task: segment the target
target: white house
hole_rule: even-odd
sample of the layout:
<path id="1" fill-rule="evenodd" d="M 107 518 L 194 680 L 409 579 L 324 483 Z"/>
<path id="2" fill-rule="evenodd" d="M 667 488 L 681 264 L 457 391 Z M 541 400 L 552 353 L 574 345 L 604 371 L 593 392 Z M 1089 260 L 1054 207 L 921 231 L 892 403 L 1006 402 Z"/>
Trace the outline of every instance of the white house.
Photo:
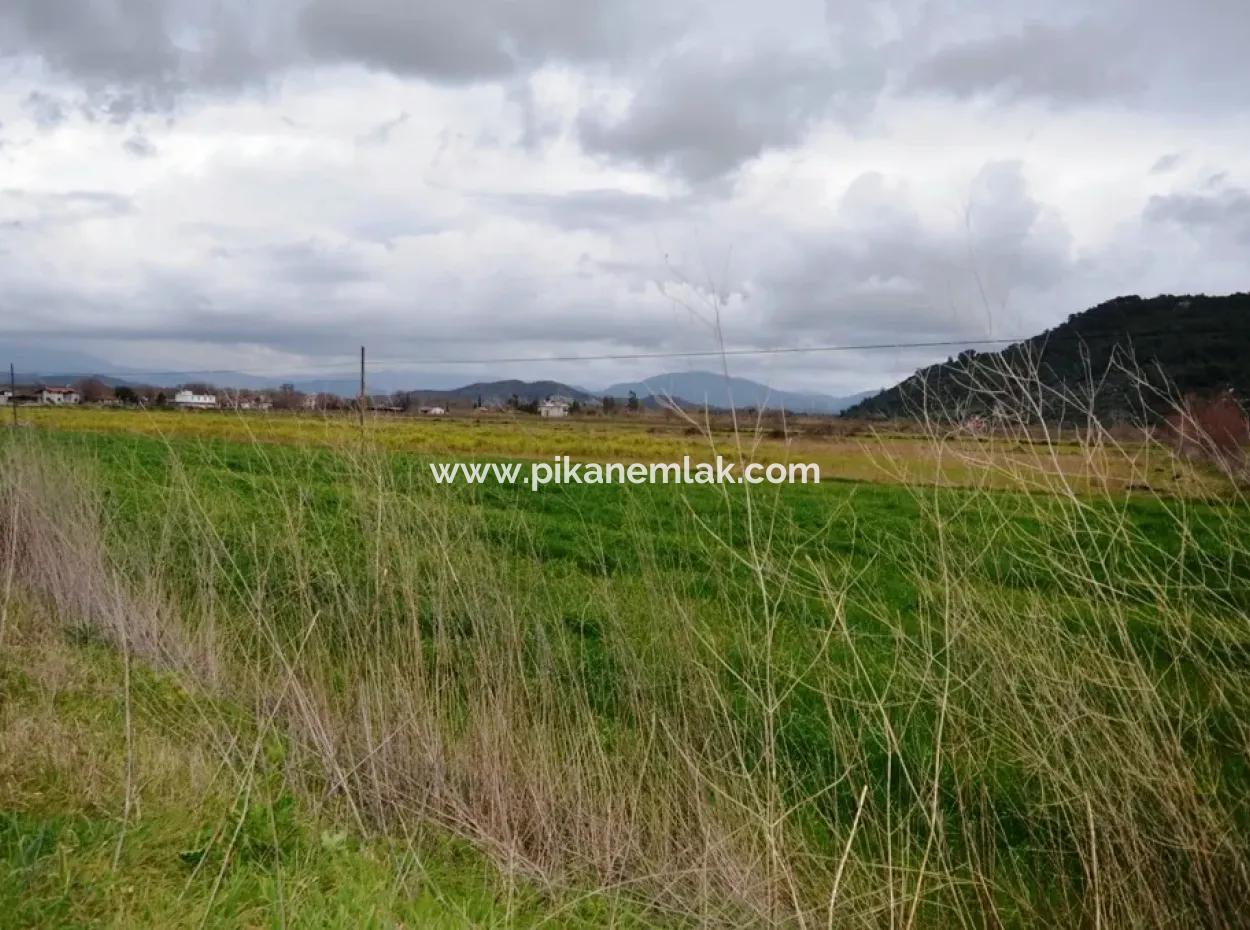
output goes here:
<path id="1" fill-rule="evenodd" d="M 217 397 L 212 394 L 197 394 L 185 389 L 179 391 L 174 395 L 173 404 L 177 407 L 184 409 L 205 409 L 216 408 L 218 404 Z"/>
<path id="2" fill-rule="evenodd" d="M 38 403 L 46 405 L 74 405 L 80 403 L 80 395 L 76 390 L 70 387 L 45 387 L 39 388 L 36 394 Z"/>
<path id="3" fill-rule="evenodd" d="M 441 406 L 420 407 L 420 413 L 424 415 L 435 416 L 442 416 L 446 414 L 446 409 Z"/>
<path id="4" fill-rule="evenodd" d="M 562 399 L 548 399 L 539 405 L 539 412 L 540 416 L 545 418 L 564 417 L 568 415 L 570 405 Z"/>
<path id="5" fill-rule="evenodd" d="M 0 405 L 6 405 L 10 403 L 12 396 L 12 392 L 6 388 L 0 391 Z"/>

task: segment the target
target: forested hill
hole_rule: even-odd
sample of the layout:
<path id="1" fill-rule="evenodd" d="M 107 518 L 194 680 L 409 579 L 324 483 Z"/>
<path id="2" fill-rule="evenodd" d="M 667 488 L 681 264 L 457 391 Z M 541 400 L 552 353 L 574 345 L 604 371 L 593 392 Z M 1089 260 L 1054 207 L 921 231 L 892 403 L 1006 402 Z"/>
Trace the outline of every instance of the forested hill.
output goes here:
<path id="1" fill-rule="evenodd" d="M 1225 296 L 1159 296 L 1148 300 L 1135 296 L 1119 297 L 1069 317 L 1062 325 L 998 352 L 980 353 L 970 350 L 951 360 L 923 369 L 904 381 L 847 409 L 842 416 L 868 418 L 948 417 L 990 413 L 1004 405 L 1029 407 L 1039 398 L 1043 417 L 1080 417 L 1089 407 L 1100 420 L 1113 421 L 1155 417 L 1167 407 L 1167 398 L 1192 393 L 1206 396 L 1230 388 L 1243 404 L 1250 396 L 1250 292 Z"/>

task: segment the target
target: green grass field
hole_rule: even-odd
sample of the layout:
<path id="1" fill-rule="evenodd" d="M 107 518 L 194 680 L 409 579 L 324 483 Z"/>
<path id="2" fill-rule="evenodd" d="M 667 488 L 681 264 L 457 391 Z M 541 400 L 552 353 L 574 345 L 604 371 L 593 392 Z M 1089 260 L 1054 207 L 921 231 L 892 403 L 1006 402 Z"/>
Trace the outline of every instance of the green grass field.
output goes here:
<path id="1" fill-rule="evenodd" d="M 704 461 L 718 453 L 767 463 L 796 461 L 816 463 L 826 478 L 893 484 L 934 484 L 1024 490 L 1049 487 L 1050 478 L 1060 476 L 1066 485 L 1090 492 L 1142 488 L 1171 495 L 1202 496 L 1223 490 L 1219 477 L 1134 436 L 1122 442 L 1079 442 L 1070 429 L 1061 436 L 1030 430 L 997 437 L 975 437 L 954 429 L 937 444 L 929 434 L 884 424 L 840 424 L 827 418 L 784 421 L 774 415 L 760 422 L 743 413 L 737 432 L 724 413 L 704 419 L 673 414 L 544 420 L 528 415 L 488 414 L 435 418 L 370 414 L 367 425 L 368 444 L 377 449 L 456 458 L 501 457 L 531 459 L 558 453 L 583 461 L 677 461 L 685 454 Z M 139 434 L 167 438 L 232 439 L 236 441 L 355 449 L 361 438 L 356 418 L 348 414 L 308 414 L 78 408 L 26 408 L 21 416 L 36 426 L 83 432 Z"/>
<path id="2" fill-rule="evenodd" d="M 1234 488 L 1160 451 L 1097 445 L 861 438 L 855 452 L 765 438 L 762 458 L 829 458 L 822 485 L 779 488 L 434 486 L 430 457 L 572 455 L 641 461 L 678 456 L 708 439 L 594 425 L 557 430 L 495 423 L 373 424 L 363 443 L 348 421 L 56 410 L 5 436 L 0 504 L 6 574 L 0 689 L 0 926 L 667 925 L 838 927 L 1237 926 L 1250 881 L 1250 510 Z M 929 482 L 890 463 L 924 462 Z"/>

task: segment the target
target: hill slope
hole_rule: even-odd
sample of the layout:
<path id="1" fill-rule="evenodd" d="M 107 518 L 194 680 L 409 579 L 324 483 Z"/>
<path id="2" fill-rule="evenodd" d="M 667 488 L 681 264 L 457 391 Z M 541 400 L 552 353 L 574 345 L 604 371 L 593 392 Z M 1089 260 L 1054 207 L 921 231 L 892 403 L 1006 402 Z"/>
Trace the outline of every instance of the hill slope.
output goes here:
<path id="1" fill-rule="evenodd" d="M 1243 401 L 1250 393 L 1250 292 L 1223 296 L 1119 297 L 1069 317 L 1063 324 L 999 352 L 981 353 L 969 350 L 948 361 L 921 370 L 908 379 L 844 411 L 844 416 L 878 418 L 933 416 L 941 418 L 991 412 L 998 406 L 1038 405 L 1046 418 L 1079 418 L 1089 411 L 1102 420 L 1112 421 L 1154 417 L 1168 406 L 1168 398 L 1190 393 L 1209 394 L 1230 388 Z"/>

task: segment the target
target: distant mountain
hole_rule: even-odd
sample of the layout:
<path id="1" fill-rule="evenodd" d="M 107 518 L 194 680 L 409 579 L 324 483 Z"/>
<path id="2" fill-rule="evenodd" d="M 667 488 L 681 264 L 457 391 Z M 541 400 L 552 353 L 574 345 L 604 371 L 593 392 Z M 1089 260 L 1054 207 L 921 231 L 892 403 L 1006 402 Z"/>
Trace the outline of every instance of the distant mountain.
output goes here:
<path id="1" fill-rule="evenodd" d="M 763 408 L 801 413 L 835 414 L 867 395 L 837 397 L 827 394 L 784 391 L 747 379 L 701 371 L 665 373 L 636 382 L 624 382 L 611 385 L 600 392 L 603 396 L 626 397 L 632 390 L 640 398 L 654 395 L 659 398 L 670 397 L 691 406 L 722 408 Z"/>
<path id="2" fill-rule="evenodd" d="M 15 365 L 17 381 L 29 382 L 39 380 L 52 380 L 46 375 L 61 372 L 86 372 L 94 374 L 107 374 L 115 371 L 116 367 L 104 360 L 85 353 L 21 344 L 0 345 L 0 361 L 4 366 L 3 377 L 7 381 L 9 363 Z"/>
<path id="3" fill-rule="evenodd" d="M 845 410 L 843 416 L 880 418 L 947 417 L 989 413 L 1004 407 L 1039 405 L 1043 418 L 1083 418 L 1088 411 L 1106 422 L 1152 419 L 1167 409 L 1174 398 L 1190 393 L 1207 395 L 1230 388 L 1244 404 L 1250 397 L 1250 292 L 1225 296 L 1122 296 L 1068 317 L 1067 321 L 1026 341 L 992 353 L 965 352 L 948 361 L 921 370 L 904 381 Z"/>

